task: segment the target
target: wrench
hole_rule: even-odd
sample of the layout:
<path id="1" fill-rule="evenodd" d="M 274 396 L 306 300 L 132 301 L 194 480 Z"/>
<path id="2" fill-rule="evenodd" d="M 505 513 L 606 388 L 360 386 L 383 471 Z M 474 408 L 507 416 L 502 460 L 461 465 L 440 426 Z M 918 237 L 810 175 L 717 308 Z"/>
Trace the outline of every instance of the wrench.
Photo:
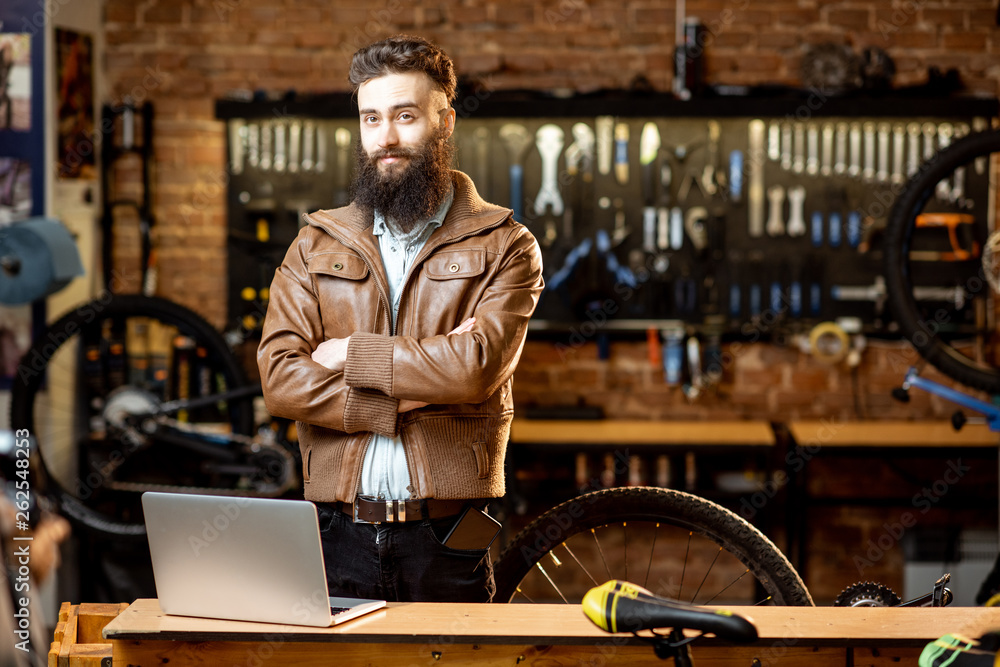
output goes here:
<path id="1" fill-rule="evenodd" d="M 302 164 L 301 166 L 303 171 L 311 171 L 315 165 L 314 156 L 315 134 L 316 129 L 314 121 L 308 120 L 303 123 L 302 138 Z"/>
<path id="2" fill-rule="evenodd" d="M 718 190 L 718 181 L 717 172 L 719 145 L 721 130 L 720 124 L 714 120 L 709 120 L 708 125 L 709 141 L 706 156 L 706 160 L 701 179 L 702 191 L 709 195 L 714 195 Z M 719 176 L 725 176 L 720 171 Z"/>
<path id="3" fill-rule="evenodd" d="M 294 173 L 299 171 L 302 163 L 301 158 L 301 138 L 302 122 L 298 120 L 292 120 L 289 125 L 288 152 L 288 163 L 287 168 L 289 172 Z"/>
<path id="4" fill-rule="evenodd" d="M 835 130 L 833 123 L 825 123 L 822 128 L 822 153 L 820 169 L 820 175 L 829 176 L 833 171 L 833 159 Z"/>
<path id="5" fill-rule="evenodd" d="M 321 123 L 317 125 L 316 136 L 316 152 L 315 171 L 320 173 L 324 172 L 326 168 L 327 148 L 327 131 L 325 123 Z"/>
<path id="6" fill-rule="evenodd" d="M 892 173 L 890 179 L 893 184 L 901 184 L 905 181 L 904 168 L 904 162 L 906 131 L 905 127 L 902 123 L 898 123 L 893 126 L 893 162 Z"/>
<path id="7" fill-rule="evenodd" d="M 844 174 L 847 170 L 847 155 L 848 125 L 844 122 L 838 122 L 836 126 L 835 151 L 835 158 L 833 171 L 837 174 Z"/>
<path id="8" fill-rule="evenodd" d="M 766 230 L 769 236 L 778 236 L 785 234 L 785 224 L 783 218 L 783 204 L 785 197 L 785 189 L 780 185 L 776 185 L 768 188 L 767 195 L 770 205 L 768 221 L 766 225 Z"/>
<path id="9" fill-rule="evenodd" d="M 906 126 L 907 138 L 907 158 L 906 177 L 911 177 L 917 172 L 921 160 L 920 149 L 921 125 L 916 122 L 911 122 Z"/>
<path id="10" fill-rule="evenodd" d="M 242 173 L 244 165 L 245 143 L 247 136 L 247 127 L 246 122 L 240 119 L 234 119 L 229 122 L 228 128 L 229 132 L 230 166 L 230 171 L 233 175 Z"/>
<path id="11" fill-rule="evenodd" d="M 789 209 L 789 221 L 787 227 L 787 234 L 792 237 L 803 236 L 806 232 L 806 227 L 803 210 L 806 194 L 806 190 L 804 186 L 799 185 L 791 187 L 788 191 Z"/>
<path id="12" fill-rule="evenodd" d="M 781 149 L 780 162 L 782 169 L 787 170 L 792 169 L 793 161 L 792 157 L 793 149 L 793 132 L 791 124 L 786 122 L 781 125 Z"/>
<path id="13" fill-rule="evenodd" d="M 748 161 L 749 165 L 748 186 L 748 232 L 751 237 L 759 237 L 763 235 L 765 226 L 764 221 L 764 177 L 765 141 L 765 125 L 763 120 L 755 119 L 750 121 L 748 128 Z"/>
<path id="14" fill-rule="evenodd" d="M 800 174 L 805 171 L 806 159 L 805 155 L 806 149 L 806 133 L 804 124 L 800 122 L 796 122 L 793 126 L 793 146 L 792 171 Z"/>
<path id="15" fill-rule="evenodd" d="M 876 147 L 876 124 L 870 121 L 863 124 L 864 140 L 864 165 L 861 171 L 862 180 L 869 183 L 874 181 L 876 173 L 875 161 Z"/>
<path id="16" fill-rule="evenodd" d="M 559 126 L 552 124 L 547 124 L 540 127 L 536 133 L 536 145 L 542 160 L 542 181 L 540 189 L 534 203 L 534 213 L 539 216 L 544 214 L 547 207 L 551 206 L 552 214 L 557 216 L 563 214 L 564 204 L 558 186 L 558 161 L 564 145 L 564 132 Z"/>
<path id="17" fill-rule="evenodd" d="M 861 166 L 862 140 L 861 127 L 860 123 L 854 122 L 849 125 L 849 142 L 850 156 L 848 165 L 847 174 L 852 177 L 858 177 L 861 173 Z"/>
<path id="18" fill-rule="evenodd" d="M 951 143 L 954 132 L 953 126 L 949 123 L 941 123 L 938 128 L 938 143 L 941 150 L 947 148 Z M 936 195 L 939 200 L 944 201 L 950 201 L 952 189 L 948 179 L 944 179 L 939 181 L 936 187 Z"/>
<path id="19" fill-rule="evenodd" d="M 883 183 L 888 181 L 890 176 L 890 160 L 889 156 L 890 150 L 891 132 L 891 128 L 890 124 L 886 122 L 878 123 L 877 130 L 877 168 L 875 176 L 876 180 Z"/>
<path id="20" fill-rule="evenodd" d="M 274 133 L 274 154 L 272 164 L 274 171 L 279 172 L 284 172 L 287 164 L 286 147 L 286 126 L 285 122 L 281 120 L 276 120 L 273 125 Z"/>
<path id="21" fill-rule="evenodd" d="M 337 193 L 337 203 L 346 203 L 349 196 L 350 180 L 350 162 L 349 158 L 351 149 L 352 137 L 350 130 L 344 127 L 335 129 L 334 138 L 337 149 L 336 162 L 336 176 L 340 186 Z M 319 170 L 319 162 L 316 169 Z"/>
<path id="22" fill-rule="evenodd" d="M 624 122 L 618 122 L 614 128 L 614 168 L 616 179 L 620 185 L 624 185 L 628 184 L 629 178 L 629 168 L 628 147 L 630 130 L 628 124 Z"/>
<path id="23" fill-rule="evenodd" d="M 512 123 L 502 125 L 499 131 L 500 140 L 504 142 L 510 161 L 509 173 L 510 185 L 510 203 L 513 210 L 515 219 L 523 219 L 523 170 L 522 161 L 524 154 L 531 142 L 531 135 L 523 125 Z"/>
<path id="24" fill-rule="evenodd" d="M 260 149 L 259 168 L 263 171 L 270 171 L 272 164 L 272 144 L 273 134 L 271 121 L 262 121 L 260 128 Z"/>
<path id="25" fill-rule="evenodd" d="M 597 153 L 598 172 L 602 175 L 608 175 L 611 171 L 613 156 L 613 146 L 614 118 L 611 116 L 598 116 L 595 121 L 596 131 Z"/>
<path id="26" fill-rule="evenodd" d="M 767 156 L 770 161 L 778 161 L 781 157 L 781 127 L 778 121 L 772 121 L 768 127 L 767 144 Z"/>
<path id="27" fill-rule="evenodd" d="M 584 173 L 584 178 L 592 178 L 592 164 L 594 157 L 595 136 L 593 131 L 587 123 L 579 122 L 573 125 L 571 130 L 574 140 L 565 151 L 566 168 L 569 175 L 574 176 L 579 173 L 581 166 Z"/>
<path id="28" fill-rule="evenodd" d="M 819 173 L 820 158 L 819 135 L 819 129 L 816 124 L 811 123 L 807 126 L 806 133 L 807 155 L 805 163 L 806 174 L 815 175 Z"/>

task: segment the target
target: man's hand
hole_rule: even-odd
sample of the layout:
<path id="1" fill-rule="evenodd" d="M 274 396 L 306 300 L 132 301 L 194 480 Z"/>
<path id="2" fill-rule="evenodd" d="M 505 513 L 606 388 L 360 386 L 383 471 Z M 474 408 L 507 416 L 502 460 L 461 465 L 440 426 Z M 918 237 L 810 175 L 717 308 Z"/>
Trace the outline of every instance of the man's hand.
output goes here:
<path id="1" fill-rule="evenodd" d="M 400 399 L 399 404 L 397 409 L 397 413 L 402 413 L 427 406 L 429 403 L 407 399 Z M 453 335 L 467 332 L 471 330 L 475 322 L 475 318 L 471 317 L 464 321 L 446 335 Z"/>
<path id="2" fill-rule="evenodd" d="M 341 372 L 345 369 L 349 341 L 350 337 L 345 338 L 329 339 L 321 343 L 313 352 L 311 356 L 312 360 L 321 365 L 335 372 Z"/>

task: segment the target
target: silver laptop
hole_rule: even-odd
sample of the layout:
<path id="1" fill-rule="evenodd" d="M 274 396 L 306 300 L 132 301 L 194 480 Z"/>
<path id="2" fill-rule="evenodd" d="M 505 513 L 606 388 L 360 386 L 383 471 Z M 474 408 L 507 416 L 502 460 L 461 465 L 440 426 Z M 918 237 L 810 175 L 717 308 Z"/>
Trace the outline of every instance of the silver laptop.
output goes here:
<path id="1" fill-rule="evenodd" d="M 147 492 L 141 496 L 157 594 L 161 609 L 165 614 L 324 627 L 341 623 L 385 606 L 384 600 L 329 597 L 315 505 L 305 501 Z"/>

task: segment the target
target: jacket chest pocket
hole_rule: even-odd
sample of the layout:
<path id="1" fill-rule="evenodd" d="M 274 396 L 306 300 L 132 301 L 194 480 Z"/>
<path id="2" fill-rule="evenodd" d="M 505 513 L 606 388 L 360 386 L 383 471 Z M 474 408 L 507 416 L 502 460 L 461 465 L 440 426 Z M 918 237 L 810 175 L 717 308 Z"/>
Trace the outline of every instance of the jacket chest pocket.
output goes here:
<path id="1" fill-rule="evenodd" d="M 367 265 L 358 255 L 348 252 L 327 252 L 306 257 L 307 267 L 313 280 L 323 321 L 324 330 L 329 337 L 345 336 L 357 330 L 371 331 L 378 312 L 379 297 Z"/>
<path id="2" fill-rule="evenodd" d="M 450 295 L 458 299 L 466 289 L 471 281 L 481 276 L 486 270 L 486 251 L 482 248 L 465 248 L 461 249 L 439 251 L 427 260 L 423 268 L 423 275 L 432 282 L 436 297 L 442 302 L 448 303 Z"/>

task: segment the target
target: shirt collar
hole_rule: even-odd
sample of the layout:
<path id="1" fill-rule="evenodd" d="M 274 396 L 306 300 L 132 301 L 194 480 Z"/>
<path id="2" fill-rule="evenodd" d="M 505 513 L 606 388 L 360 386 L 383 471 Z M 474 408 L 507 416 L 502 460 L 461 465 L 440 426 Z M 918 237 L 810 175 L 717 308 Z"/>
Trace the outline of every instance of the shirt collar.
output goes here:
<path id="1" fill-rule="evenodd" d="M 444 220 L 454 200 L 454 187 L 452 184 L 449 189 L 436 212 L 431 216 L 422 224 L 418 223 L 410 233 L 406 235 L 415 238 L 421 236 L 430 228 L 437 228 L 443 225 Z M 374 222 L 373 235 L 380 236 L 387 231 L 385 218 L 378 210 L 374 210 Z"/>

